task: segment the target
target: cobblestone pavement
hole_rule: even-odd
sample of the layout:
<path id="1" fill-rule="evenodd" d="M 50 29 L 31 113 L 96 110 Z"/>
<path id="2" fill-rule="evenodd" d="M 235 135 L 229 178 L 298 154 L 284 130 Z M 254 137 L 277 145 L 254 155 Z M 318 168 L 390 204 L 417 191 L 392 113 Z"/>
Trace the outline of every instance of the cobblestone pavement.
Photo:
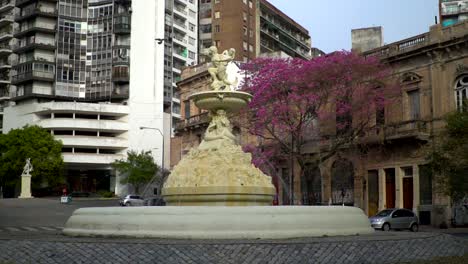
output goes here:
<path id="1" fill-rule="evenodd" d="M 64 237 L 57 231 L 44 231 L 38 232 L 0 232 L 0 262 L 13 263 L 145 263 L 242 263 L 250 264 L 261 263 L 391 263 L 418 260 L 425 260 L 441 256 L 460 256 L 468 253 L 468 243 L 464 240 L 445 234 L 398 232 L 378 232 L 374 235 L 346 237 L 331 237 L 287 240 L 258 240 L 254 241 L 224 240 L 191 240 L 133 239 L 77 238 Z"/>

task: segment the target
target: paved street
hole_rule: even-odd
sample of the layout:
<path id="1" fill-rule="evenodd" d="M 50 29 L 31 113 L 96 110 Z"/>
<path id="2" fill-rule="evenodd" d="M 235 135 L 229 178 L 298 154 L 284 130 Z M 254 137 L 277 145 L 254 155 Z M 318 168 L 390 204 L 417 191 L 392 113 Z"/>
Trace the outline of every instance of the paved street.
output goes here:
<path id="1" fill-rule="evenodd" d="M 57 198 L 37 199 L 0 199 L 0 229 L 7 227 L 63 227 L 65 223 L 72 214 L 74 210 L 84 207 L 97 207 L 118 206 L 118 200 L 94 200 L 83 198 L 74 198 L 71 204 L 61 204 L 58 196 Z"/>
<path id="2" fill-rule="evenodd" d="M 70 238 L 51 234 L 40 236 L 31 235 L 22 237 L 15 233 L 10 237 L 0 237 L 0 261 L 11 261 L 9 263 L 205 263 L 351 263 L 395 263 L 416 260 L 426 260 L 442 256 L 460 256 L 468 253 L 467 244 L 449 235 L 444 234 L 396 232 L 391 232 L 372 236 L 302 239 L 274 241 L 207 241 L 119 239 L 87 238 Z"/>
<path id="3" fill-rule="evenodd" d="M 137 239 L 77 238 L 66 237 L 61 234 L 61 228 L 74 210 L 81 207 L 100 206 L 117 206 L 118 200 L 99 200 L 75 199 L 71 205 L 61 205 L 57 199 L 40 199 L 24 200 L 6 199 L 0 201 L 0 264 L 25 263 L 143 263 L 302 263 L 396 263 L 406 261 L 430 259 L 441 256 L 459 256 L 468 254 L 468 246 L 467 229 L 449 230 L 459 237 L 435 232 L 439 230 L 429 228 L 430 232 L 413 233 L 404 231 L 394 232 L 377 232 L 373 235 L 366 236 L 334 237 L 267 241 L 263 240 L 250 241 L 234 240 L 183 240 Z"/>

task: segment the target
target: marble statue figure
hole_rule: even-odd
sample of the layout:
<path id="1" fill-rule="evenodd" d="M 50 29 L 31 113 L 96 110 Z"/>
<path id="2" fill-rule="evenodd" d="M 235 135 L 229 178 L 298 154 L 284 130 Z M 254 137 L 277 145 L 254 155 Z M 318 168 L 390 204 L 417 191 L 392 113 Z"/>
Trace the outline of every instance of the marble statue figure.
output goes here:
<path id="1" fill-rule="evenodd" d="M 231 83 L 228 79 L 228 76 L 226 71 L 229 63 L 234 60 L 235 56 L 235 49 L 232 48 L 224 51 L 220 54 L 218 54 L 218 50 L 216 46 L 212 46 L 203 52 L 206 56 L 210 57 L 212 63 L 212 67 L 208 68 L 208 71 L 211 76 L 213 80 L 211 87 L 214 91 L 223 90 L 232 90 L 231 87 L 237 85 L 237 80 Z"/>
<path id="2" fill-rule="evenodd" d="M 27 158 L 26 161 L 26 163 L 24 167 L 22 175 L 30 175 L 30 172 L 33 171 L 33 167 L 30 161 L 30 158 Z"/>

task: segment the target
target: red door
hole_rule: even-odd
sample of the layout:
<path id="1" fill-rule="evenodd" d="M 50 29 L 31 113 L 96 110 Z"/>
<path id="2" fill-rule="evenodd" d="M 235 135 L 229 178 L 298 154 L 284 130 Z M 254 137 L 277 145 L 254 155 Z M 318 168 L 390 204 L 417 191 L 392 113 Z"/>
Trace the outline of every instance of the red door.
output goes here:
<path id="1" fill-rule="evenodd" d="M 395 170 L 393 169 L 387 169 L 386 171 L 385 169 L 386 175 L 386 208 L 395 208 Z"/>
<path id="2" fill-rule="evenodd" d="M 407 209 L 412 210 L 413 208 L 413 178 L 411 177 L 406 177 L 408 178 L 403 178 L 403 207 Z"/>

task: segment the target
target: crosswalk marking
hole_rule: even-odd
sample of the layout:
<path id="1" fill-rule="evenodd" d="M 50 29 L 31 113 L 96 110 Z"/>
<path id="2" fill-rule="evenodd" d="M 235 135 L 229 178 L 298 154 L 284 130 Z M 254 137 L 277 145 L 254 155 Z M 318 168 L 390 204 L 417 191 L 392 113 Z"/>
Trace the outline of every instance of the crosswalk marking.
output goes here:
<path id="1" fill-rule="evenodd" d="M 37 229 L 30 227 L 21 227 L 22 229 L 26 229 L 28 231 L 37 231 Z"/>
<path id="2" fill-rule="evenodd" d="M 5 227 L 5 229 L 7 229 L 9 231 L 22 231 L 20 229 L 13 227 Z"/>
<path id="3" fill-rule="evenodd" d="M 48 227 L 44 227 L 42 226 L 38 228 L 48 231 L 56 231 L 57 229 L 52 228 Z"/>
<path id="4" fill-rule="evenodd" d="M 61 227 L 49 226 L 42 226 L 34 227 L 26 226 L 6 227 L 1 227 L 0 225 L 0 232 L 31 232 L 50 231 L 60 231 L 64 228 Z"/>

